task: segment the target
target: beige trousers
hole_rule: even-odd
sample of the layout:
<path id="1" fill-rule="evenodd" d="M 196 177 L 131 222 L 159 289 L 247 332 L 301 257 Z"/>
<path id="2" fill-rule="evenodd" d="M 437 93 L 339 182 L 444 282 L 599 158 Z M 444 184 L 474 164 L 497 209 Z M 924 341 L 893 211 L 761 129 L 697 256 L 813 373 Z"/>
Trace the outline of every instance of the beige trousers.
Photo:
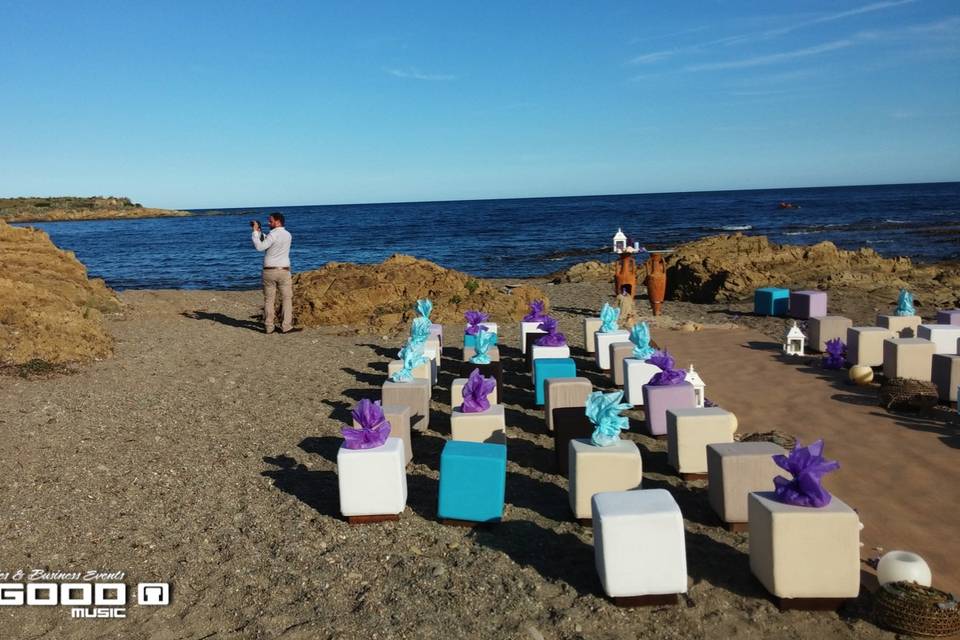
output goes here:
<path id="1" fill-rule="evenodd" d="M 293 329 L 292 318 L 292 279 L 290 270 L 280 269 L 264 269 L 262 279 L 264 298 L 264 318 L 265 330 L 269 333 L 274 330 L 276 293 L 278 286 L 280 291 L 282 307 L 282 320 L 281 329 L 285 332 Z"/>

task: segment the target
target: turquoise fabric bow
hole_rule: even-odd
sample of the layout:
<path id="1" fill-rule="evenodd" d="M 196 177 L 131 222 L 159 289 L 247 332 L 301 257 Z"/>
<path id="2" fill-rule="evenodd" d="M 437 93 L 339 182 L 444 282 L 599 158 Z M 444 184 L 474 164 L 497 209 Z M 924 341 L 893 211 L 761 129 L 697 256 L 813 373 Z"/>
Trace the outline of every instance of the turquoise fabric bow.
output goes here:
<path id="1" fill-rule="evenodd" d="M 587 398 L 585 414 L 595 426 L 591 439 L 593 445 L 603 447 L 615 445 L 620 439 L 620 431 L 629 429 L 629 421 L 627 417 L 620 415 L 621 411 L 632 408 L 631 404 L 621 402 L 623 390 L 607 393 L 596 391 Z"/>
<path id="2" fill-rule="evenodd" d="M 610 333 L 618 330 L 618 321 L 620 313 L 620 309 L 616 307 L 612 307 L 609 303 L 605 303 L 600 313 L 601 324 L 600 331 L 602 333 Z"/>
<path id="3" fill-rule="evenodd" d="M 487 364 L 492 361 L 488 353 L 490 348 L 496 341 L 497 334 L 481 330 L 476 335 L 474 348 L 475 354 L 470 358 L 470 362 L 477 364 Z"/>
<path id="4" fill-rule="evenodd" d="M 421 316 L 416 318 L 412 321 L 409 340 L 422 347 L 429 337 L 432 324 L 428 317 Z"/>
<path id="5" fill-rule="evenodd" d="M 655 349 L 650 346 L 650 334 L 648 326 L 646 322 L 641 322 L 634 325 L 631 330 L 630 337 L 630 341 L 634 344 L 633 357 L 644 361 L 655 353 Z"/>
<path id="6" fill-rule="evenodd" d="M 418 299 L 416 303 L 416 309 L 421 316 L 422 317 L 429 319 L 433 308 L 433 304 L 431 300 L 427 299 Z"/>
<path id="7" fill-rule="evenodd" d="M 414 344 L 411 339 L 406 344 L 399 354 L 403 364 L 402 368 L 394 373 L 390 378 L 392 382 L 408 382 L 413 380 L 413 370 L 427 362 L 428 358 L 424 355 L 422 344 Z"/>
<path id="8" fill-rule="evenodd" d="M 898 305 L 896 311 L 896 316 L 911 316 L 915 315 L 915 309 L 913 303 L 913 296 L 905 289 L 901 289 L 898 298 Z"/>

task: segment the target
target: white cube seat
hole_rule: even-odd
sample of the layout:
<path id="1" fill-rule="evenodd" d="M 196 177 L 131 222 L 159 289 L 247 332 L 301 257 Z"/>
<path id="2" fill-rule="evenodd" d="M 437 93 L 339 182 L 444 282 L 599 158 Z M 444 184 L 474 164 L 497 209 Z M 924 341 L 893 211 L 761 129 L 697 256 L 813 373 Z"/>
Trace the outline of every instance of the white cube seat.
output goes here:
<path id="1" fill-rule="evenodd" d="M 611 366 L 610 357 L 610 344 L 629 341 L 629 332 L 624 330 L 618 330 L 605 333 L 598 331 L 594 334 L 594 345 L 596 365 L 602 370 L 609 370 Z"/>
<path id="2" fill-rule="evenodd" d="M 406 464 L 403 440 L 396 438 L 388 438 L 382 446 L 370 449 L 348 449 L 341 446 L 337 455 L 337 470 L 341 513 L 345 516 L 390 515 L 399 514 L 405 509 L 407 497 Z"/>
<path id="3" fill-rule="evenodd" d="M 934 343 L 935 347 L 935 353 L 953 355 L 958 354 L 958 345 L 960 345 L 960 325 L 934 324 L 920 324 L 917 329 L 917 337 L 928 340 Z"/>
<path id="4" fill-rule="evenodd" d="M 687 575 L 684 524 L 680 509 L 671 494 L 663 488 L 617 492 L 596 493 L 592 499 L 592 513 L 596 567 L 604 590 L 609 597 L 631 597 L 685 593 L 687 589 Z"/>
<path id="5" fill-rule="evenodd" d="M 570 358 L 570 349 L 568 345 L 558 346 L 543 346 L 534 344 L 531 348 L 530 369 L 530 373 L 533 374 L 534 363 L 537 359 L 544 358 Z"/>
<path id="6" fill-rule="evenodd" d="M 657 366 L 635 358 L 628 358 L 623 361 L 624 373 L 624 401 L 636 406 L 643 406 L 644 402 L 642 389 L 644 385 L 648 384 L 651 378 L 662 370 Z"/>

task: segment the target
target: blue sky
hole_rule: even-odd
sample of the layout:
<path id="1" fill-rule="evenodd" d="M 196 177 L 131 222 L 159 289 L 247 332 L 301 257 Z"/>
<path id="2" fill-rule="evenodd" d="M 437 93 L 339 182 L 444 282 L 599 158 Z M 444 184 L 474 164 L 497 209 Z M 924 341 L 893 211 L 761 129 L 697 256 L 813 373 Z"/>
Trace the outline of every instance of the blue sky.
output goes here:
<path id="1" fill-rule="evenodd" d="M 960 5 L 953 0 L 636 2 L 405 2 L 79 1 L 0 1 L 0 196 L 128 194 L 146 205 L 189 208 L 568 195 L 959 180 L 960 173 Z"/>

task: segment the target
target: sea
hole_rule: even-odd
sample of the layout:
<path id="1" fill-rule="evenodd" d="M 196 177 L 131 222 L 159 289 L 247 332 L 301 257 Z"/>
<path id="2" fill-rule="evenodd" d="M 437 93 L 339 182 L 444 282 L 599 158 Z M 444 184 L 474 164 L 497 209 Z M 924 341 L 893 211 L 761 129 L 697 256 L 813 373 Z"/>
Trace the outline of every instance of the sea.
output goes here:
<path id="1" fill-rule="evenodd" d="M 265 229 L 268 212 L 282 212 L 293 238 L 291 257 L 294 272 L 316 269 L 330 262 L 376 263 L 395 253 L 409 254 L 481 277 L 518 278 L 548 274 L 586 260 L 612 260 L 612 238 L 619 229 L 645 249 L 669 249 L 687 241 L 714 234 L 740 232 L 747 235 L 765 235 L 777 243 L 808 244 L 829 240 L 846 249 L 869 247 L 886 256 L 908 256 L 919 262 L 960 259 L 960 182 L 945 183 L 778 189 L 375 204 L 292 206 L 192 210 L 192 217 L 24 223 L 47 231 L 57 246 L 72 251 L 88 268 L 89 276 L 101 277 L 114 289 L 247 289 L 259 287 L 261 259 L 251 245 L 249 220 L 259 220 Z"/>

